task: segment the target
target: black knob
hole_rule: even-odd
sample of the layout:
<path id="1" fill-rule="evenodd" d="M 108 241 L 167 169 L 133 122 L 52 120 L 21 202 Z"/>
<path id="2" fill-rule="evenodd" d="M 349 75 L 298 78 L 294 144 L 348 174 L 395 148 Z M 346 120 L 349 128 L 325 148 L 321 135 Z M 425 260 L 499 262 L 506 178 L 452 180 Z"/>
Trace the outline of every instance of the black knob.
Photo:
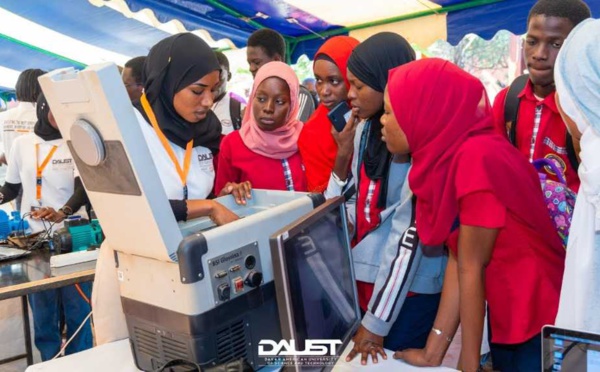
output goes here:
<path id="1" fill-rule="evenodd" d="M 230 286 L 228 283 L 224 283 L 220 285 L 219 285 L 217 289 L 219 299 L 222 301 L 228 300 L 230 298 L 230 294 L 231 290 Z"/>
<path id="2" fill-rule="evenodd" d="M 259 271 L 251 270 L 246 276 L 244 282 L 247 286 L 254 288 L 254 287 L 258 287 L 262 282 L 263 278 L 263 274 Z"/>

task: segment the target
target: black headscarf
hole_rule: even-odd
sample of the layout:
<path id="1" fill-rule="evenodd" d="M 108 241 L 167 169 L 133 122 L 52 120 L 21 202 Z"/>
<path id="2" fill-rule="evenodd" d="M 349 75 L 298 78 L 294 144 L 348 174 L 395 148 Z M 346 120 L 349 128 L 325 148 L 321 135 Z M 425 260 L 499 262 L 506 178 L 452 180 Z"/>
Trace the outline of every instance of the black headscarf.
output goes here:
<path id="1" fill-rule="evenodd" d="M 353 51 L 348 61 L 347 68 L 362 82 L 377 91 L 383 93 L 387 84 L 389 70 L 412 61 L 416 59 L 415 52 L 407 41 L 400 35 L 389 32 L 381 32 L 370 37 L 358 45 Z M 387 181 L 391 156 L 384 142 L 381 141 L 381 128 L 380 119 L 383 113 L 383 101 L 381 110 L 370 118 L 370 129 L 368 134 L 367 145 L 362 160 L 365 165 L 366 174 L 372 180 L 382 180 L 378 202 L 378 207 L 385 207 L 387 195 Z"/>
<path id="2" fill-rule="evenodd" d="M 193 140 L 194 147 L 199 146 L 207 147 L 214 153 L 218 153 L 221 137 L 221 124 L 211 109 L 202 121 L 194 123 L 188 122 L 177 113 L 173 105 L 173 99 L 176 93 L 210 73 L 221 69 L 213 50 L 199 37 L 190 33 L 181 33 L 164 39 L 152 47 L 146 59 L 142 74 L 142 79 L 146 96 L 153 110 L 160 128 L 167 138 L 176 145 L 185 148 L 189 141 Z M 149 121 L 140 103 L 135 105 L 144 116 L 149 123 Z"/>
<path id="3" fill-rule="evenodd" d="M 50 110 L 48 103 L 43 93 L 40 93 L 37 100 L 36 107 L 37 121 L 34 127 L 34 133 L 41 138 L 46 141 L 50 141 L 63 138 L 60 131 L 52 126 L 48 118 Z"/>

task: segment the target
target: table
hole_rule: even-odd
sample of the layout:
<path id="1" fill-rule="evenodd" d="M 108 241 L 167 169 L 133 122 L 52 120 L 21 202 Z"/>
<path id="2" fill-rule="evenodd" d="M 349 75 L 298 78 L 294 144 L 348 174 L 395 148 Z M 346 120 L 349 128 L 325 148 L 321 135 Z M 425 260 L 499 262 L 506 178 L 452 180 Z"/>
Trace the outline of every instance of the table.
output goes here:
<path id="1" fill-rule="evenodd" d="M 51 253 L 46 249 L 40 249 L 27 256 L 12 260 L 0 261 L 0 300 L 17 297 L 21 297 L 27 364 L 29 365 L 33 364 L 33 352 L 32 348 L 30 327 L 27 295 L 33 293 L 43 291 L 49 289 L 55 289 L 78 283 L 93 281 L 95 269 L 89 269 L 89 264 L 84 264 L 72 265 L 71 272 L 52 276 L 50 266 L 50 261 Z M 0 361 L 0 364 L 21 358 L 24 356 L 21 355 Z"/>
<path id="2" fill-rule="evenodd" d="M 139 372 L 135 365 L 128 339 L 125 339 L 93 348 L 85 351 L 42 363 L 30 366 L 25 372 L 52 372 L 75 371 L 98 372 L 110 371 L 113 372 Z M 378 364 L 370 364 L 366 366 L 361 366 L 359 358 L 349 363 L 344 362 L 345 357 L 349 352 L 354 344 L 350 343 L 333 370 L 339 372 L 354 371 L 367 372 L 376 371 L 421 372 L 427 371 L 436 372 L 451 372 L 456 370 L 444 367 L 428 368 L 421 368 L 410 366 L 400 361 L 392 359 L 393 352 L 387 350 L 388 360 L 381 360 Z M 274 371 L 278 368 L 270 367 L 265 367 L 260 371 Z"/>

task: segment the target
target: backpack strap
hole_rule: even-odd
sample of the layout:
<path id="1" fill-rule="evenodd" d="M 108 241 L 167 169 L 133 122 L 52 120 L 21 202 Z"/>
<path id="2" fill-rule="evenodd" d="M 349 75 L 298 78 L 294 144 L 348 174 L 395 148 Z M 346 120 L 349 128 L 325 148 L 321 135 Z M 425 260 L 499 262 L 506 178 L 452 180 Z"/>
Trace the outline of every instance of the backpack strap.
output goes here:
<path id="1" fill-rule="evenodd" d="M 230 103 L 229 108 L 230 112 L 230 116 L 234 130 L 239 130 L 241 127 L 242 120 L 241 113 L 241 104 L 239 101 L 232 97 L 230 97 Z"/>
<path id="2" fill-rule="evenodd" d="M 554 173 L 557 177 L 560 183 L 567 185 L 567 182 L 564 175 L 563 171 L 556 165 L 554 161 L 545 158 L 541 158 L 541 159 L 534 160 L 532 163 L 537 170 L 540 170 L 545 167 L 549 167 Z"/>
<path id="3" fill-rule="evenodd" d="M 579 161 L 573 144 L 573 140 L 572 137 L 568 131 L 567 130 L 566 139 L 566 145 L 567 157 L 571 165 L 575 171 L 576 172 L 578 171 Z"/>
<path id="4" fill-rule="evenodd" d="M 352 184 L 350 188 L 349 188 L 344 192 L 342 193 L 342 197 L 343 195 L 345 201 L 347 201 L 349 200 L 355 195 L 356 191 L 356 185 L 354 184 Z"/>
<path id="5" fill-rule="evenodd" d="M 504 118 L 509 139 L 512 144 L 516 146 L 516 129 L 520 100 L 519 95 L 525 87 L 529 78 L 529 74 L 525 74 L 518 77 L 511 83 L 505 99 L 504 110 Z"/>

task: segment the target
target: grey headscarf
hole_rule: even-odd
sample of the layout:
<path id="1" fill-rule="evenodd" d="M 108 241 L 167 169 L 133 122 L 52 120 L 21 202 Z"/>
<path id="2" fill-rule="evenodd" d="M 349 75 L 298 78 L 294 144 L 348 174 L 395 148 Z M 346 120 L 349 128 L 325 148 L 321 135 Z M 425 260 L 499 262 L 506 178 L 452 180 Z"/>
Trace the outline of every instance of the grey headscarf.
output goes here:
<path id="1" fill-rule="evenodd" d="M 575 29 L 573 29 L 561 48 L 555 67 L 555 79 L 560 102 L 563 109 L 576 123 L 582 134 L 587 126 L 592 126 L 600 135 L 600 20 L 588 19 L 579 24 Z"/>
<path id="2" fill-rule="evenodd" d="M 597 313 L 600 306 L 600 233 L 600 52 L 600 20 L 588 19 L 574 28 L 560 50 L 555 66 L 555 79 L 558 101 L 563 112 L 573 120 L 582 134 L 581 141 L 581 163 L 578 170 L 581 183 L 571 224 L 559 308 L 556 321 L 557 326 L 572 329 L 584 329 L 593 333 L 600 333 L 600 318 Z"/>

